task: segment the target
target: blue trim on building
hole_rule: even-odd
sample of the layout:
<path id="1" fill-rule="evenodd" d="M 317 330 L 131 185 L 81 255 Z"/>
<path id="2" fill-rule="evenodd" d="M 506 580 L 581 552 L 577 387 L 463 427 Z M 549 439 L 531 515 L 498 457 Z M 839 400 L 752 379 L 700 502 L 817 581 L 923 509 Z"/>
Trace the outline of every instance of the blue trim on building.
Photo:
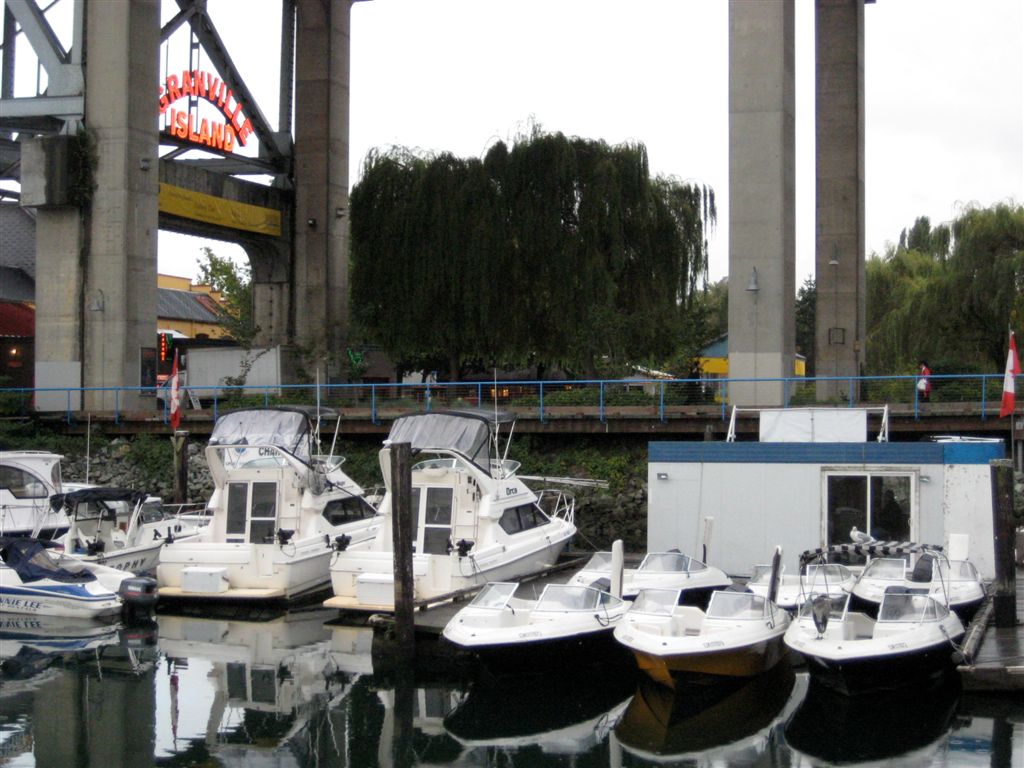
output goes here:
<path id="1" fill-rule="evenodd" d="M 814 443 L 704 442 L 650 441 L 648 449 L 648 462 L 653 463 L 754 463 L 847 464 L 914 464 L 918 465 L 987 464 L 990 460 L 1005 458 L 1005 447 L 1002 442 L 992 443 Z"/>

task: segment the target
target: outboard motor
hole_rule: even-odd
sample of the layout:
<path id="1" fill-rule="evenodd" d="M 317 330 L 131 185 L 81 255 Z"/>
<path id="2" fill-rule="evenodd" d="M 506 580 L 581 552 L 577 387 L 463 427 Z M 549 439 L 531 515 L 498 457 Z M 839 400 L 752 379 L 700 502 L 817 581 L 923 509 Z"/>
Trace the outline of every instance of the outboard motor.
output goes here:
<path id="1" fill-rule="evenodd" d="M 150 577 L 138 576 L 124 579 L 118 589 L 118 595 L 122 602 L 122 617 L 127 621 L 149 620 L 155 608 L 158 597 L 158 587 L 156 579 Z"/>

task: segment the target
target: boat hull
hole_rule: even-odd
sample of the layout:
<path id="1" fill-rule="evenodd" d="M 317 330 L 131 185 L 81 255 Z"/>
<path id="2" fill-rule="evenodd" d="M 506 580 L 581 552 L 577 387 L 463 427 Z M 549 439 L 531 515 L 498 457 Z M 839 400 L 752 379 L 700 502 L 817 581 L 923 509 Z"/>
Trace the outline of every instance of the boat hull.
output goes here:
<path id="1" fill-rule="evenodd" d="M 175 600 L 250 601 L 292 601 L 326 590 L 329 584 L 329 563 L 333 552 L 321 544 L 315 548 L 296 548 L 288 555 L 279 545 L 261 545 L 187 542 L 166 545 L 161 549 L 157 575 L 160 597 Z M 208 576 L 212 587 L 189 588 L 201 580 L 197 578 L 190 583 L 190 577 Z"/>
<path id="2" fill-rule="evenodd" d="M 956 665 L 955 651 L 946 640 L 927 647 L 904 653 L 870 656 L 837 660 L 814 655 L 805 650 L 801 651 L 807 662 L 809 672 L 813 681 L 831 690 L 848 695 L 855 695 L 886 690 L 895 690 L 938 680 L 952 671 Z"/>
<path id="3" fill-rule="evenodd" d="M 630 653 L 614 639 L 611 626 L 599 630 L 560 637 L 481 645 L 469 647 L 449 641 L 455 647 L 474 656 L 487 671 L 495 677 L 520 676 L 527 670 L 534 672 L 571 670 L 598 664 L 621 668 L 632 667 Z"/>
<path id="4" fill-rule="evenodd" d="M 656 654 L 636 649 L 633 652 L 639 668 L 650 677 L 663 685 L 674 688 L 679 684 L 711 682 L 721 678 L 748 678 L 760 675 L 772 669 L 787 656 L 781 633 L 773 637 L 748 645 L 696 652 L 686 652 L 670 654 Z"/>
<path id="5" fill-rule="evenodd" d="M 51 587 L 46 586 L 16 585 L 3 583 L 5 574 L 0 571 L 0 610 L 4 613 L 38 616 L 90 619 L 116 615 L 122 610 L 122 604 L 116 595 L 106 590 L 93 592 L 80 585 L 59 585 Z"/>

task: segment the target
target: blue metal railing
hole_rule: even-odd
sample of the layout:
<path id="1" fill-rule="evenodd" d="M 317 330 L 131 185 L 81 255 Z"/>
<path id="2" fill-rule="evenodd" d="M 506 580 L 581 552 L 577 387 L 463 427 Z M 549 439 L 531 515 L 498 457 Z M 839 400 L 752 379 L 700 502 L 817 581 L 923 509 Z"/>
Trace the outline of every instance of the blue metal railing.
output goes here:
<path id="1" fill-rule="evenodd" d="M 537 418 L 541 422 L 562 418 L 595 418 L 604 424 L 610 415 L 655 418 L 666 423 L 672 414 L 701 408 L 717 408 L 722 421 L 728 420 L 728 391 L 736 385 L 779 388 L 781 405 L 909 405 L 916 420 L 920 418 L 923 405 L 914 375 L 891 376 L 700 379 L 607 379 L 560 381 L 521 380 L 484 382 L 460 382 L 319 384 L 308 384 L 187 387 L 189 393 L 217 418 L 224 407 L 318 402 L 341 411 L 345 418 L 365 419 L 379 425 L 383 414 L 454 407 L 480 406 L 515 410 L 520 416 Z M 164 423 L 171 421 L 165 384 L 160 387 L 0 388 L 0 414 L 32 412 L 41 399 L 51 412 L 53 403 L 64 402 L 64 417 L 70 424 L 80 412 L 112 412 L 115 423 L 120 423 L 125 411 L 160 411 Z M 970 412 L 986 420 L 990 403 L 998 404 L 1005 374 L 932 374 L 932 404 L 964 403 L 971 406 Z M 818 399 L 818 386 L 832 395 Z"/>

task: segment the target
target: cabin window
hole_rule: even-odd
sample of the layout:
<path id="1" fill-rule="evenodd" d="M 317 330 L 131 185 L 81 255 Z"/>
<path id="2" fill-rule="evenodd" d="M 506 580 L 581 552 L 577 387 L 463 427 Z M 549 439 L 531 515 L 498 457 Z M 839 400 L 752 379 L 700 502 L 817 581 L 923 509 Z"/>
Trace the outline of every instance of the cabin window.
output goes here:
<path id="1" fill-rule="evenodd" d="M 248 506 L 248 483 L 228 483 L 226 535 L 244 536 L 246 531 L 246 514 Z"/>
<path id="2" fill-rule="evenodd" d="M 248 699 L 247 676 L 247 671 L 245 663 L 233 662 L 226 663 L 226 671 L 228 695 L 230 699 L 238 701 L 244 701 Z"/>
<path id="3" fill-rule="evenodd" d="M 277 700 L 277 686 L 276 681 L 278 669 L 274 668 L 260 668 L 251 670 L 251 699 L 254 703 L 271 704 L 275 704 Z"/>
<path id="4" fill-rule="evenodd" d="M 852 544 L 851 531 L 855 526 L 858 531 L 882 541 L 908 541 L 911 537 L 913 504 L 911 475 L 888 473 L 827 473 L 826 478 L 826 499 L 827 545 Z M 864 563 L 864 557 L 843 555 L 844 562 L 853 564 Z"/>
<path id="5" fill-rule="evenodd" d="M 450 545 L 452 516 L 454 492 L 453 488 L 437 487 L 426 488 L 426 496 L 424 514 L 423 541 L 423 552 L 429 554 L 448 554 Z"/>
<path id="6" fill-rule="evenodd" d="M 271 482 L 254 482 L 252 486 L 252 509 L 250 517 L 250 526 L 249 541 L 256 544 L 273 542 L 276 528 L 277 483 Z"/>
<path id="7" fill-rule="evenodd" d="M 350 496 L 345 498 L 332 500 L 326 504 L 322 515 L 330 525 L 335 526 L 361 521 L 376 516 L 376 510 L 363 498 L 359 496 Z"/>
<path id="8" fill-rule="evenodd" d="M 0 489 L 8 490 L 15 498 L 24 499 L 30 499 L 47 498 L 49 494 L 46 485 L 35 476 L 28 472 L 14 467 L 0 466 Z"/>
<path id="9" fill-rule="evenodd" d="M 499 524 L 504 531 L 510 535 L 547 524 L 550 519 L 534 504 L 530 503 L 507 509 L 502 515 Z"/>

